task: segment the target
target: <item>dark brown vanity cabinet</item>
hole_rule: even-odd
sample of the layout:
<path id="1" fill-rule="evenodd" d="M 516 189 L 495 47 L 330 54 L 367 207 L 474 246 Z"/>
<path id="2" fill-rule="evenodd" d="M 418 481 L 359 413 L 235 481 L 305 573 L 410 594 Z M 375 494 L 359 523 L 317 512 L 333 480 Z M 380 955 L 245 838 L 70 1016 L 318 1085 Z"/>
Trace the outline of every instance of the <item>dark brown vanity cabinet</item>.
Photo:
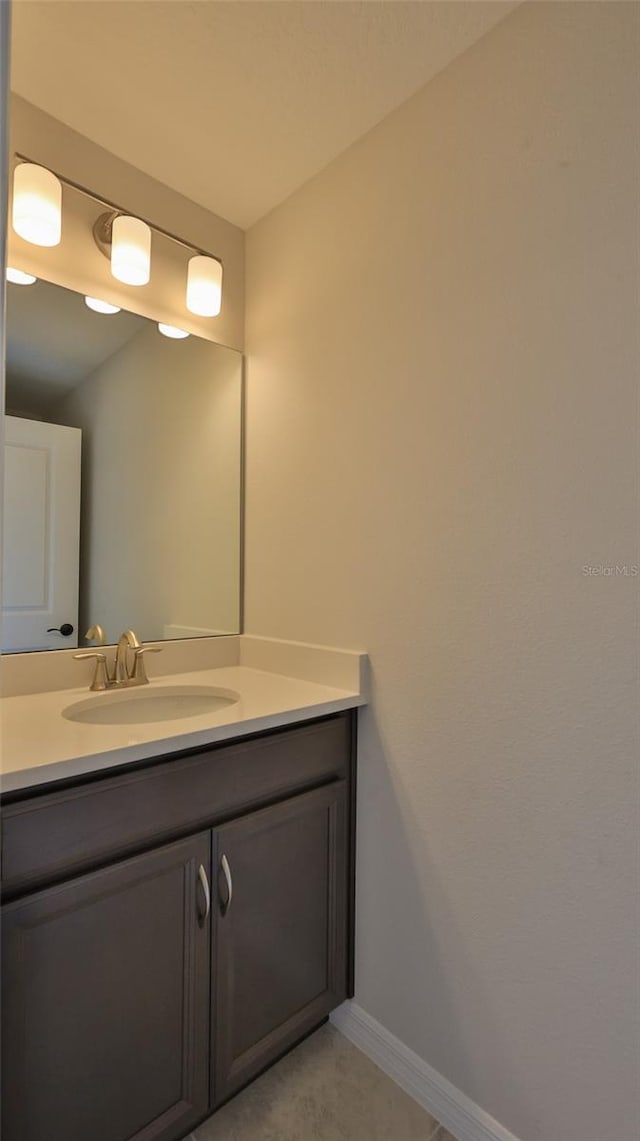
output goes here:
<path id="1" fill-rule="evenodd" d="M 208 1028 L 210 931 L 198 909 L 196 885 L 199 866 L 209 867 L 210 835 L 200 834 L 33 895 L 3 908 L 3 1138 L 7 1141 L 102 1141 L 180 1138 L 208 1107 Z"/>
<path id="2" fill-rule="evenodd" d="M 213 1013 L 212 1079 L 217 1103 L 225 1100 L 318 1023 L 346 997 L 346 881 L 347 851 L 345 782 L 336 783 L 225 825 L 214 836 L 218 874 L 219 913 L 216 922 L 216 962 Z"/>
<path id="3" fill-rule="evenodd" d="M 22 798 L 13 794 L 4 803 L 3 1009 L 2 1020 L 2 1141 L 176 1141 L 324 1019 L 352 990 L 354 745 L 355 713 L 349 713 L 176 757 Z M 154 811 L 159 830 L 152 838 L 149 822 Z M 132 815 L 131 804 L 146 807 Z"/>

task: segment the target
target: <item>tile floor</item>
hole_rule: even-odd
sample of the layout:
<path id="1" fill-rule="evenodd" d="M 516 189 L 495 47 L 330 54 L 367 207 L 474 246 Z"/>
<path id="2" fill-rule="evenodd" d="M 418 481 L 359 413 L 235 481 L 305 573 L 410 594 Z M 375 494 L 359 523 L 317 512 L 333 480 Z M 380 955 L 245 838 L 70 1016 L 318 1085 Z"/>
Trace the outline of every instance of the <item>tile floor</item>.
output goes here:
<path id="1" fill-rule="evenodd" d="M 196 1141 L 455 1141 L 451 1134 L 407 1095 L 362 1053 L 330 1025 L 325 1025 L 198 1128 L 193 1136 Z"/>

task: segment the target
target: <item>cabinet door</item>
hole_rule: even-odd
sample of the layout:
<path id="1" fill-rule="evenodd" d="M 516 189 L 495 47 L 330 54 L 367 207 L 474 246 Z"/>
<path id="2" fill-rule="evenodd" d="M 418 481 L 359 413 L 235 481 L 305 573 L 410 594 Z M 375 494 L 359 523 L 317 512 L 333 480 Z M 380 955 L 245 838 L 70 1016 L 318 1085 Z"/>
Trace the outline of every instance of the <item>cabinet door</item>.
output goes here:
<path id="1" fill-rule="evenodd" d="M 184 1136 L 192 1123 L 207 1114 L 208 1098 L 210 924 L 203 872 L 210 864 L 210 832 L 153 851 L 9 904 L 3 910 L 3 1141 L 171 1141 Z"/>
<path id="2" fill-rule="evenodd" d="M 346 997 L 347 879 L 345 782 L 338 782 L 224 825 L 214 833 L 214 861 L 217 868 L 218 906 L 214 927 L 216 963 L 213 1014 L 212 1074 L 215 1104 L 221 1103 L 318 1023 Z"/>

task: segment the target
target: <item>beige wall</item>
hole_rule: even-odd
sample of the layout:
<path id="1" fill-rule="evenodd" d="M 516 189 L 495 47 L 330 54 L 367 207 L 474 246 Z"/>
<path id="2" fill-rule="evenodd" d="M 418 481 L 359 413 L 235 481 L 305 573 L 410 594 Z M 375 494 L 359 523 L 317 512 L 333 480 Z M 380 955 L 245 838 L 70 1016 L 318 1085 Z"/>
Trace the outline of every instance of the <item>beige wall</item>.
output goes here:
<path id="1" fill-rule="evenodd" d="M 157 234 L 153 236 L 151 281 L 145 287 L 124 286 L 112 277 L 109 263 L 94 244 L 91 231 L 98 212 L 94 203 L 71 189 L 63 189 L 63 232 L 60 246 L 49 249 L 33 246 L 9 231 L 9 262 L 55 283 L 108 299 L 134 312 L 183 327 L 196 334 L 237 349 L 244 348 L 244 231 L 191 201 L 123 161 L 14 94 L 11 99 L 11 154 L 18 152 L 134 213 L 221 258 L 224 268 L 222 313 L 216 318 L 196 318 L 186 311 L 185 300 L 187 252 Z"/>
<path id="2" fill-rule="evenodd" d="M 147 326 L 113 355 L 53 409 L 53 420 L 83 429 L 81 548 L 81 633 L 97 621 L 104 627 L 108 642 L 116 642 L 123 629 L 132 626 L 143 641 L 201 633 L 231 633 L 239 631 L 241 376 L 241 355 L 195 338 L 173 342 L 158 334 L 154 324 Z"/>
<path id="3" fill-rule="evenodd" d="M 527 3 L 248 234 L 248 425 L 246 615 L 248 632 L 368 649 L 373 660 L 373 703 L 361 720 L 358 886 L 357 999 L 373 1016 L 524 1141 L 600 1141 L 637 1135 L 636 924 L 628 900 L 637 877 L 637 704 L 634 618 L 639 578 L 582 573 L 586 564 L 638 564 L 637 371 L 638 362 L 638 8 L 615 3 Z"/>

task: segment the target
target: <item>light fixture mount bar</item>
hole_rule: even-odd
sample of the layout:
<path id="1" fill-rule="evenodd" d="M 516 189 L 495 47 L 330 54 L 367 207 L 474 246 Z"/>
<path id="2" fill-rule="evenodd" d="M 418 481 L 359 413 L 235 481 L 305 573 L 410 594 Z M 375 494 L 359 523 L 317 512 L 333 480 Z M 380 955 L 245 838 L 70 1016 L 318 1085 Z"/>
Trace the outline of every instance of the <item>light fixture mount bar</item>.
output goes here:
<path id="1" fill-rule="evenodd" d="M 96 220 L 93 226 L 93 235 L 96 245 L 106 258 L 110 260 L 111 252 L 113 223 L 121 212 L 116 210 L 108 210 L 101 214 Z"/>

